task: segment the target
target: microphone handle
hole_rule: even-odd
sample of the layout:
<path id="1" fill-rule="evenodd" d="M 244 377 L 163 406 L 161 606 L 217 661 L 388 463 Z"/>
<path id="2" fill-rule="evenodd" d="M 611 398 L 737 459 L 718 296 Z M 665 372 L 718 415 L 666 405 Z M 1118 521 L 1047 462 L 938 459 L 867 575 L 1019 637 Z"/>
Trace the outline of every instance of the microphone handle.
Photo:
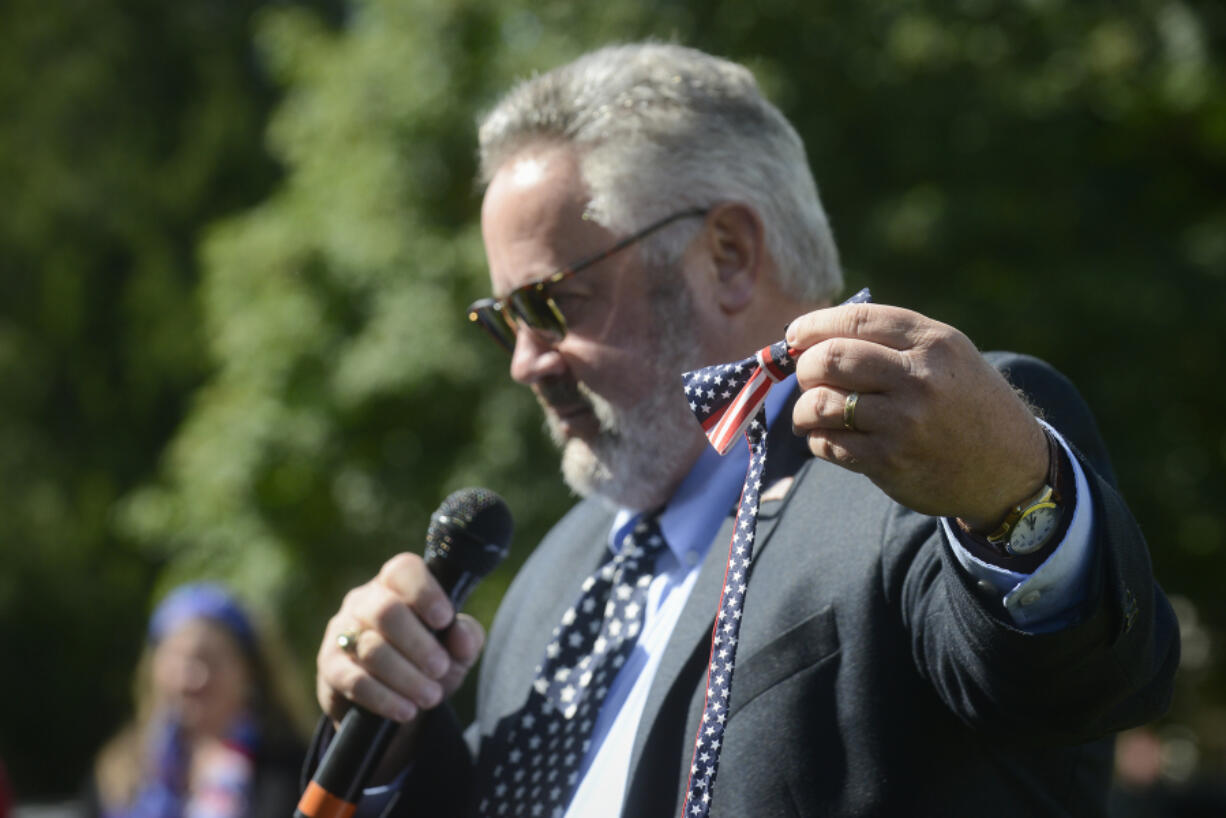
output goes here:
<path id="1" fill-rule="evenodd" d="M 373 773 L 400 725 L 395 721 L 378 716 L 353 703 L 342 719 L 341 724 L 295 809 L 294 818 L 351 818 Z M 458 611 L 481 576 L 457 567 L 454 561 L 427 558 L 426 565 L 447 592 L 454 609 Z M 443 638 L 453 625 L 454 621 L 434 633 Z"/>
<path id="2" fill-rule="evenodd" d="M 357 705 L 352 705 L 343 718 L 334 738 L 302 796 L 294 814 L 294 818 L 348 818 L 353 814 L 365 788 L 399 726 L 395 721 L 380 717 Z"/>

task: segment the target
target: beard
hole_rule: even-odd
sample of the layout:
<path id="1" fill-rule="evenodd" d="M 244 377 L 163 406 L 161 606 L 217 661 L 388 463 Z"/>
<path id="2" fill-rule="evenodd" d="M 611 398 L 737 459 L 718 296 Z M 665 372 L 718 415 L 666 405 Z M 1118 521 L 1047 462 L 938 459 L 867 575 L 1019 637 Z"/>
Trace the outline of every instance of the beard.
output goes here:
<path id="1" fill-rule="evenodd" d="M 591 439 L 565 438 L 558 423 L 551 418 L 548 423 L 550 434 L 563 451 L 561 466 L 563 478 L 572 491 L 583 497 L 597 496 L 616 506 L 644 510 L 662 505 L 669 497 L 678 478 L 677 463 L 693 446 L 698 429 L 680 388 L 671 383 L 663 385 L 630 409 L 619 409 L 580 382 L 576 388 L 597 419 L 599 430 Z M 678 381 L 681 369 L 675 373 Z"/>
<path id="2" fill-rule="evenodd" d="M 546 425 L 552 439 L 562 450 L 561 472 L 568 487 L 581 497 L 596 496 L 617 507 L 648 511 L 666 503 L 684 473 L 678 475 L 679 463 L 689 462 L 691 453 L 699 449 L 702 432 L 690 409 L 681 384 L 681 374 L 691 367 L 693 307 L 687 291 L 674 279 L 652 294 L 656 320 L 651 342 L 658 354 L 646 364 L 655 374 L 651 393 L 630 408 L 619 408 L 580 381 L 559 382 L 544 388 L 544 392 L 556 391 L 589 407 L 597 420 L 598 432 L 589 439 L 567 438 L 557 417 L 546 412 Z M 660 277 L 666 281 L 673 278 L 666 274 Z"/>

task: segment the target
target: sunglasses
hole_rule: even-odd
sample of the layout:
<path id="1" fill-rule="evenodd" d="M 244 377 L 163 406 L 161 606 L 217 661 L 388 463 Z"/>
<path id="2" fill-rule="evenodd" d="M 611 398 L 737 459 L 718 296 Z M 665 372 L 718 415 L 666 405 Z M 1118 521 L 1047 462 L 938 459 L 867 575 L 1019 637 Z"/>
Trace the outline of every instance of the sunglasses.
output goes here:
<path id="1" fill-rule="evenodd" d="M 691 208 L 671 214 L 620 240 L 608 248 L 568 266 L 539 281 L 519 287 L 503 298 L 481 298 L 467 308 L 468 320 L 479 325 L 506 351 L 513 352 L 519 323 L 539 333 L 551 343 L 558 343 L 567 333 L 567 321 L 549 291 L 552 286 L 640 241 L 652 233 L 680 219 L 706 216 L 708 210 L 704 208 Z"/>

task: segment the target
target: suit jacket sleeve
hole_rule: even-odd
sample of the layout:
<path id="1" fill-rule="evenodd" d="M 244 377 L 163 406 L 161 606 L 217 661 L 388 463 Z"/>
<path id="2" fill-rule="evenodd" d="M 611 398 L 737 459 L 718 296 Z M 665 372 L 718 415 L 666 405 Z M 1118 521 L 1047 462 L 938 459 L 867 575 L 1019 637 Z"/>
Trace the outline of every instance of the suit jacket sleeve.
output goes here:
<path id="1" fill-rule="evenodd" d="M 902 609 L 908 625 L 914 662 L 950 710 L 971 727 L 1036 742 L 1080 743 L 1157 717 L 1168 707 L 1173 673 L 1178 664 L 1179 644 L 1174 614 L 1152 576 L 1146 542 L 1114 485 L 1114 474 L 1088 408 L 1068 380 L 1034 358 L 996 353 L 988 356 L 1072 445 L 1090 483 L 1090 495 L 1077 500 L 1093 504 L 1095 558 L 1088 598 L 1078 622 L 1054 633 L 1032 634 L 1013 628 L 961 568 L 945 542 L 938 548 L 902 548 L 916 558 L 900 572 Z M 900 512 L 887 521 L 885 543 L 932 536 L 916 515 Z"/>

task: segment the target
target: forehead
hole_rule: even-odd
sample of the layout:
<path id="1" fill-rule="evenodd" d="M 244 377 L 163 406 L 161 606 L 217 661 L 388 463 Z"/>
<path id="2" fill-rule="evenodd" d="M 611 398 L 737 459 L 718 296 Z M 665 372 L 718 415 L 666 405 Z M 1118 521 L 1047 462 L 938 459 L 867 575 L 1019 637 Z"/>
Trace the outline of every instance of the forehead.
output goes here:
<path id="1" fill-rule="evenodd" d="M 241 656 L 242 650 L 234 636 L 223 625 L 201 618 L 186 621 L 172 629 L 160 642 L 157 649 L 158 654 L 195 653 L 206 653 L 210 655 Z"/>
<path id="2" fill-rule="evenodd" d="M 537 146 L 519 152 L 503 163 L 492 178 L 484 198 L 482 210 L 482 233 L 494 291 L 500 294 L 543 277 L 600 249 L 612 240 L 612 233 L 584 216 L 591 195 L 583 179 L 578 157 L 573 149 L 561 146 Z"/>

